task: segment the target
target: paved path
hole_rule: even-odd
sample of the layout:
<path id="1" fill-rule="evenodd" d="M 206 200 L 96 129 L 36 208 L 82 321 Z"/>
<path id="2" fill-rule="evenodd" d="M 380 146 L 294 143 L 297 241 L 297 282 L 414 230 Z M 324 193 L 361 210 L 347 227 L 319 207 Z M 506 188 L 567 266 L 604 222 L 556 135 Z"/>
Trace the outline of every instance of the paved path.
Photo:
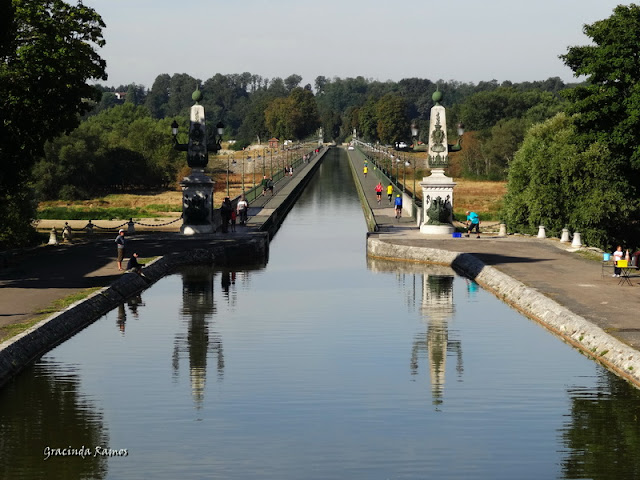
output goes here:
<path id="1" fill-rule="evenodd" d="M 431 248 L 473 254 L 486 264 L 492 266 L 552 299 L 634 348 L 640 350 L 640 276 L 632 277 L 632 286 L 621 284 L 620 278 L 613 278 L 611 267 L 603 273 L 601 262 L 588 259 L 573 248 L 554 239 L 539 239 L 535 237 L 515 235 L 500 238 L 494 233 L 482 233 L 480 239 L 463 237 L 455 239 L 450 236 L 425 235 L 420 232 L 413 219 L 395 225 L 387 209 L 378 207 L 373 189 L 377 182 L 367 179 L 364 183 L 361 166 L 362 158 L 358 151 L 349 151 L 349 156 L 359 174 L 358 179 L 364 184 L 368 202 L 371 206 L 377 223 L 387 226 L 384 232 L 370 234 L 382 237 L 387 241 L 401 245 Z"/>

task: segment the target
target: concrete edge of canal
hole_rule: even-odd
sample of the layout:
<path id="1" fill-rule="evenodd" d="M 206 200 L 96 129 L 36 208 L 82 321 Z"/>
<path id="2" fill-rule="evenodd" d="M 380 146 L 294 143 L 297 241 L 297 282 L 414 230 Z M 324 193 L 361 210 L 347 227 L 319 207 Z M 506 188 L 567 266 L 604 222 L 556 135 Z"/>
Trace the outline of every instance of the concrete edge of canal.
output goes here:
<path id="1" fill-rule="evenodd" d="M 471 254 L 430 248 L 395 244 L 369 235 L 367 241 L 367 255 L 372 258 L 396 261 L 405 261 L 449 266 L 461 275 L 474 280 L 497 297 L 540 324 L 585 355 L 601 364 L 614 373 L 640 388 L 640 355 L 638 351 L 622 342 L 592 323 L 534 289 L 484 263 Z"/>
<path id="2" fill-rule="evenodd" d="M 202 264 L 216 266 L 228 266 L 230 253 L 247 262 L 265 262 L 268 257 L 269 238 L 266 233 L 256 233 L 236 241 L 231 245 L 227 242 L 217 242 L 213 240 L 208 246 L 204 243 L 196 248 L 190 248 L 158 257 L 143 269 L 143 276 L 132 273 L 125 273 L 112 284 L 101 289 L 61 311 L 47 317 L 23 332 L 0 344 L 0 387 L 47 352 L 74 335 L 134 295 L 139 293 L 179 267 L 187 265 Z"/>

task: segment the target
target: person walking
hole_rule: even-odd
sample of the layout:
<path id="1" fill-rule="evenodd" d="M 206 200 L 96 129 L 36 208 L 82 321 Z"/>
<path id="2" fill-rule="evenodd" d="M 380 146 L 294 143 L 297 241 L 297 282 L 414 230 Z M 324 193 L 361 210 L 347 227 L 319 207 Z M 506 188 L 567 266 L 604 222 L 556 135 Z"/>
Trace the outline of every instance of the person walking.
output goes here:
<path id="1" fill-rule="evenodd" d="M 397 193 L 394 204 L 395 212 L 396 219 L 398 219 L 398 222 L 401 217 L 403 204 L 401 195 Z"/>
<path id="2" fill-rule="evenodd" d="M 383 191 L 382 183 L 379 181 L 375 188 L 375 189 L 377 200 L 378 205 L 382 204 L 381 203 L 382 189 Z"/>
<path id="3" fill-rule="evenodd" d="M 237 203 L 236 208 L 237 216 L 239 217 L 239 221 L 240 225 L 245 225 L 247 221 L 248 207 L 248 203 L 244 195 L 242 195 Z"/>
<path id="4" fill-rule="evenodd" d="M 268 180 L 268 184 L 267 185 L 271 195 L 272 197 L 274 193 L 274 184 L 273 179 L 271 176 Z"/>
<path id="5" fill-rule="evenodd" d="M 223 201 L 220 208 L 220 213 L 221 217 L 222 225 L 221 225 L 223 233 L 227 233 L 229 224 L 231 217 L 231 213 L 233 209 L 230 199 L 227 195 Z"/>
<path id="6" fill-rule="evenodd" d="M 117 246 L 117 262 L 118 270 L 121 271 L 123 270 L 122 266 L 122 262 L 124 258 L 125 248 L 125 232 L 123 229 L 119 229 L 118 236 L 114 239 Z"/>
<path id="7" fill-rule="evenodd" d="M 261 183 L 262 187 L 262 196 L 264 196 L 268 189 L 269 180 L 267 179 L 266 175 L 264 175 Z"/>
<path id="8" fill-rule="evenodd" d="M 389 204 L 390 205 L 392 204 L 393 188 L 392 184 L 389 184 L 387 188 L 387 193 Z"/>
<path id="9" fill-rule="evenodd" d="M 366 164 L 363 169 L 363 174 L 365 179 L 366 179 L 368 171 L 368 167 Z"/>
<path id="10" fill-rule="evenodd" d="M 478 214 L 472 211 L 466 211 L 467 219 L 466 221 L 467 225 L 467 232 L 466 237 L 469 237 L 471 232 L 475 229 L 477 236 L 476 238 L 480 238 L 479 226 L 480 222 Z"/>

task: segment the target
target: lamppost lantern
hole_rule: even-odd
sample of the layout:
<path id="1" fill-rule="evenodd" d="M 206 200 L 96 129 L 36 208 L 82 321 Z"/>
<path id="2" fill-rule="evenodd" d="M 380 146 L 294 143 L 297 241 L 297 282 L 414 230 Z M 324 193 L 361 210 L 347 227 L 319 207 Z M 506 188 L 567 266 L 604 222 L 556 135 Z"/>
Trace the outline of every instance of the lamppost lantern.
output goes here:
<path id="1" fill-rule="evenodd" d="M 459 136 L 462 136 L 464 133 L 465 132 L 464 125 L 463 123 L 458 123 L 457 126 L 457 132 Z"/>
<path id="2" fill-rule="evenodd" d="M 171 125 L 171 131 L 175 141 L 176 138 L 178 133 L 179 126 L 175 118 Z"/>
<path id="3" fill-rule="evenodd" d="M 418 136 L 419 131 L 417 125 L 414 123 L 412 123 L 411 126 L 411 131 L 412 137 L 413 137 L 417 138 Z"/>
<path id="4" fill-rule="evenodd" d="M 224 125 L 222 122 L 218 122 L 216 126 L 218 136 L 219 136 L 221 140 L 222 135 L 223 137 L 224 131 Z"/>

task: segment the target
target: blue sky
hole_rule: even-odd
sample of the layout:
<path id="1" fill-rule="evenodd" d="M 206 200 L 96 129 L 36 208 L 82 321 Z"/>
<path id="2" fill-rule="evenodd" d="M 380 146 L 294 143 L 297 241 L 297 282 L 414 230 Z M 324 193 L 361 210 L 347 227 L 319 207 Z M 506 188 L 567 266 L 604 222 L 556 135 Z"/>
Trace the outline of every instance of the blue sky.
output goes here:
<path id="1" fill-rule="evenodd" d="M 282 0 L 234 0 L 223 2 L 216 0 L 169 1 L 165 0 L 84 0 L 85 4 L 97 9 L 107 26 L 103 33 L 108 44 L 99 51 L 107 63 L 108 85 L 135 83 L 151 87 L 156 76 L 163 73 L 186 73 L 204 81 L 216 73 L 226 74 L 248 72 L 270 78 L 278 76 L 284 78 L 294 73 L 301 75 L 304 83 L 312 83 L 318 75 L 343 78 L 359 76 L 382 81 L 414 77 L 472 82 L 495 80 L 529 81 L 558 76 L 565 81 L 573 81 L 572 72 L 557 58 L 570 46 L 590 43 L 581 30 L 584 24 L 609 17 L 620 0 L 439 0 L 408 0 L 401 2 L 386 0 L 325 0 L 321 2 Z"/>

